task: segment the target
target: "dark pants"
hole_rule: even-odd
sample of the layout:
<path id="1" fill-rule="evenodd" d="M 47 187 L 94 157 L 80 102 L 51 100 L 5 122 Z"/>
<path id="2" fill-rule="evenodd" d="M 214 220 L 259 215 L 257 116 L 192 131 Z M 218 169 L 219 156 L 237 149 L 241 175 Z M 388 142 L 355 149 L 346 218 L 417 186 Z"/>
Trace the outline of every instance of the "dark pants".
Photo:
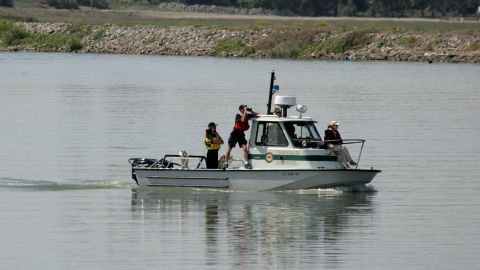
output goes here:
<path id="1" fill-rule="evenodd" d="M 228 141 L 229 146 L 232 148 L 234 148 L 237 143 L 238 143 L 240 147 L 247 144 L 246 138 L 245 137 L 245 133 L 242 131 L 236 130 L 234 129 L 230 134 Z"/>
<path id="2" fill-rule="evenodd" d="M 209 150 L 207 151 L 206 160 L 206 164 L 208 169 L 218 169 L 218 150 Z"/>

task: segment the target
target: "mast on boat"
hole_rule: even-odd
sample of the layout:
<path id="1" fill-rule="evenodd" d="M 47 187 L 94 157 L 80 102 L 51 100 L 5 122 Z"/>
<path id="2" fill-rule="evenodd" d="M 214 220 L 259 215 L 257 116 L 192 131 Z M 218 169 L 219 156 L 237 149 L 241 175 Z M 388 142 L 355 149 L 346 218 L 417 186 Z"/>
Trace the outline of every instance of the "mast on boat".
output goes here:
<path id="1" fill-rule="evenodd" d="M 274 89 L 274 82 L 276 78 L 275 79 L 275 74 L 274 69 L 271 73 L 271 79 L 270 83 L 269 92 L 267 108 L 267 115 L 271 115 L 272 114 L 271 109 L 272 97 Z"/>

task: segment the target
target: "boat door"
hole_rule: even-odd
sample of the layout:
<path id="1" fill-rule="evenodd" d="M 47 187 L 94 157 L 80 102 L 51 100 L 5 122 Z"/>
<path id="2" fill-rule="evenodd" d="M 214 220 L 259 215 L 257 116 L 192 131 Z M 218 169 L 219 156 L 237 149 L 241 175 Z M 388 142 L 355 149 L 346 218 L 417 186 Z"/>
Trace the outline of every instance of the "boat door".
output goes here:
<path id="1" fill-rule="evenodd" d="M 287 137 L 285 131 L 283 124 L 277 120 L 275 121 L 272 116 L 270 122 L 269 119 L 255 121 L 252 125 L 252 129 L 249 142 L 249 160 L 255 168 L 276 168 L 279 164 L 280 160 L 275 160 L 275 156 L 282 154 L 283 150 L 288 149 L 291 143 Z"/>

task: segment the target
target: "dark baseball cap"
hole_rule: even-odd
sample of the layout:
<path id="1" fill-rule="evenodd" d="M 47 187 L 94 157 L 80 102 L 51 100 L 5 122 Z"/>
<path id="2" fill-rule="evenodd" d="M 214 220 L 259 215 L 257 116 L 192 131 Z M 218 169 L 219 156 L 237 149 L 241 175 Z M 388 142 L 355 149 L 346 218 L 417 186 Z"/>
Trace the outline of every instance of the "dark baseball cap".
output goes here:
<path id="1" fill-rule="evenodd" d="M 245 104 L 242 104 L 239 106 L 239 110 L 244 107 L 249 107 Z"/>
<path id="2" fill-rule="evenodd" d="M 214 126 L 215 127 L 218 125 L 213 122 L 210 122 L 208 125 L 208 127 Z"/>

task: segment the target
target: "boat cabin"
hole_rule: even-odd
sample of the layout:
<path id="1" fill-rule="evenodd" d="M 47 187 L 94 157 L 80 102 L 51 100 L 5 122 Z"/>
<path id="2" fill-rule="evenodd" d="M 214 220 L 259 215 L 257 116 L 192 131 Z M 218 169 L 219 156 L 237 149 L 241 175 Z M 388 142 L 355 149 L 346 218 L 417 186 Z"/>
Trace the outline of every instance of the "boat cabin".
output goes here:
<path id="1" fill-rule="evenodd" d="M 274 115 L 261 115 L 253 120 L 249 143 L 249 160 L 254 169 L 276 169 L 280 168 L 315 169 L 340 169 L 345 168 L 334 153 L 326 148 L 321 136 L 315 125 L 316 121 L 308 117 L 303 117 L 302 113 L 306 112 L 306 107 L 302 105 L 297 105 L 294 97 L 275 96 L 275 105 L 280 108 L 282 112 L 280 116 Z M 300 114 L 297 116 L 287 116 L 287 109 L 295 105 Z"/>

